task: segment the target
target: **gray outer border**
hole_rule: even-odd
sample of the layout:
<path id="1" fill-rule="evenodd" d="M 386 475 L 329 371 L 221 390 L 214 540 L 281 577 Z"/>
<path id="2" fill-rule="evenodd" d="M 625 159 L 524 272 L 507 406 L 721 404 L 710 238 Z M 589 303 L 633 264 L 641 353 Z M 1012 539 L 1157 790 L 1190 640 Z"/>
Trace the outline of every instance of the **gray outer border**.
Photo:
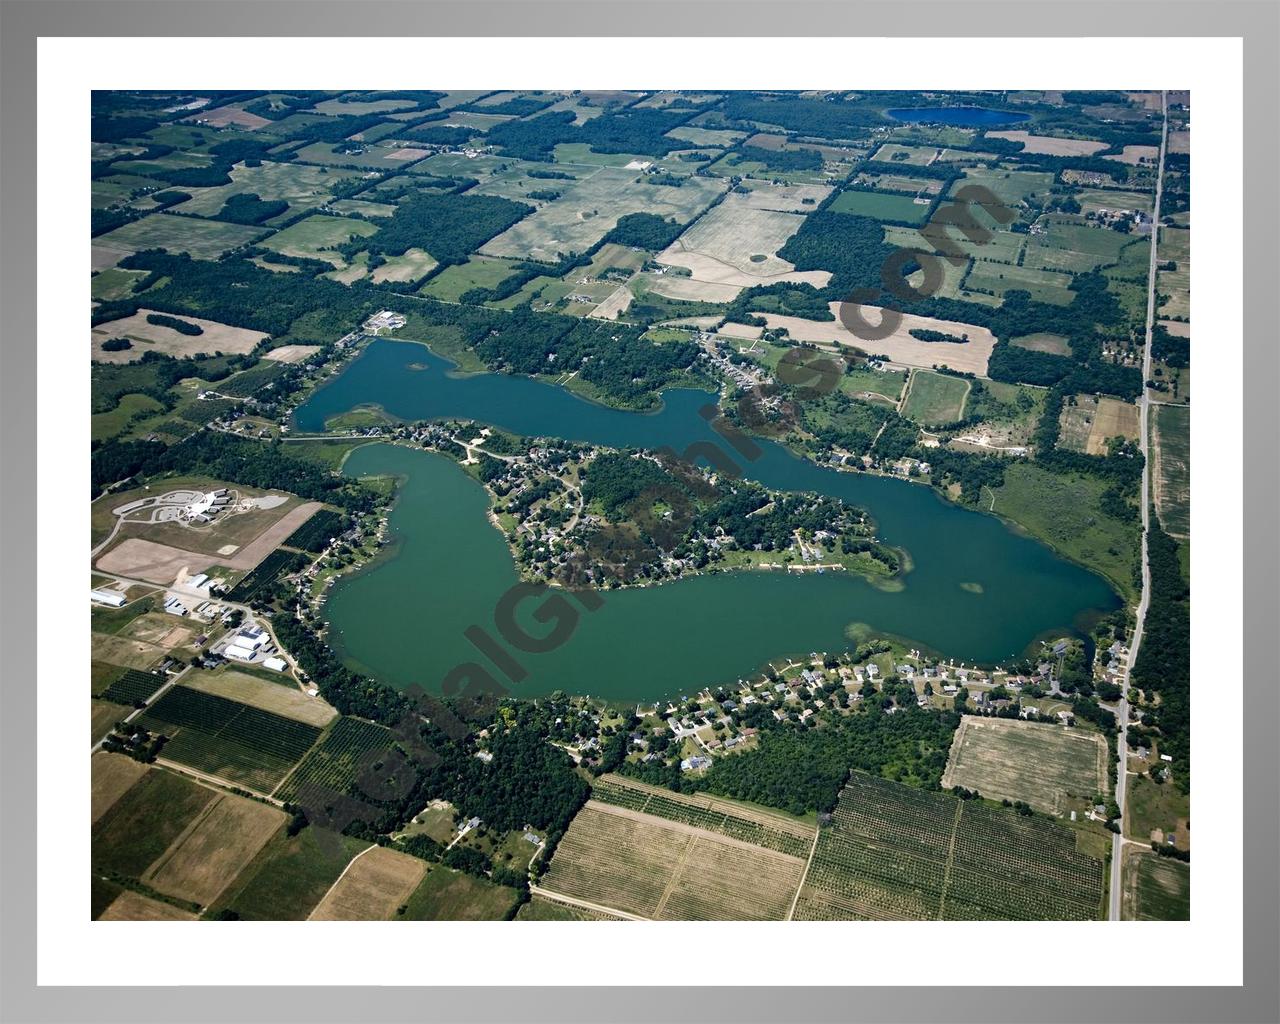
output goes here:
<path id="1" fill-rule="evenodd" d="M 1202 2 L 949 3 L 901 1 L 860 5 L 814 2 L 775 2 L 593 2 L 351 3 L 208 0 L 202 3 L 0 1 L 0 144 L 4 336 L 0 351 L 0 450 L 6 494 L 0 543 L 5 588 L 0 614 L 5 646 L 5 704 L 0 745 L 4 829 L 0 878 L 4 930 L 0 940 L 0 1019 L 8 1021 L 169 1021 L 239 1021 L 448 1020 L 793 1020 L 980 1021 L 1273 1022 L 1280 1020 L 1277 777 L 1273 753 L 1280 713 L 1270 639 L 1280 615 L 1277 599 L 1278 420 L 1275 396 L 1280 379 L 1273 303 L 1277 279 L 1277 147 L 1280 10 L 1271 0 Z M 35 653 L 14 638 L 34 633 L 35 529 L 35 455 L 30 426 L 35 420 L 35 40 L 40 36 L 295 36 L 422 35 L 613 35 L 1034 36 L 1083 36 L 1093 9 L 1102 35 L 1233 36 L 1245 39 L 1245 297 L 1245 466 L 1245 707 L 1244 986 L 1240 988 L 1159 988 L 1177 979 L 1147 978 L 1146 988 L 749 988 L 711 987 L 611 989 L 445 988 L 382 992 L 374 988 L 190 988 L 175 1001 L 146 988 L 37 988 L 35 984 L 35 686 Z M 1123 947 L 1092 949 L 1075 964 L 1071 951 L 1043 952 L 1074 975 L 1124 970 Z M 1151 55 L 1152 68 L 1126 67 L 1139 84 L 1174 73 Z M 815 978 L 840 971 L 839 953 L 815 956 Z"/>

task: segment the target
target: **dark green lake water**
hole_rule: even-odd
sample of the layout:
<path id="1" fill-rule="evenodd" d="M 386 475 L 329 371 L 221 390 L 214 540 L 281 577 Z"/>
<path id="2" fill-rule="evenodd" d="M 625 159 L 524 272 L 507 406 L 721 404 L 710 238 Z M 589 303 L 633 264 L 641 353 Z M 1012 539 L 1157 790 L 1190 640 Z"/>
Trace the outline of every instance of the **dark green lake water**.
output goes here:
<path id="1" fill-rule="evenodd" d="M 528 677 L 511 684 L 462 633 L 477 624 L 496 637 L 494 605 L 518 578 L 505 541 L 486 519 L 487 495 L 450 459 L 396 445 L 371 445 L 353 451 L 344 468 L 349 475 L 392 474 L 405 478 L 390 523 L 394 552 L 334 586 L 326 606 L 331 643 L 349 663 L 392 685 L 438 688 L 446 673 L 461 663 L 475 660 L 518 696 L 558 690 L 624 700 L 650 700 L 736 679 L 783 655 L 847 647 L 846 627 L 858 622 L 966 661 L 993 663 L 1019 655 L 1039 634 L 1068 629 L 1120 602 L 1103 578 L 1062 559 L 1038 541 L 1016 534 L 997 518 L 951 505 L 926 486 L 876 476 L 837 472 L 797 458 L 778 445 L 762 441 L 762 457 L 747 463 L 713 432 L 696 410 L 716 396 L 696 389 L 666 392 L 662 411 L 643 415 L 601 407 L 541 381 L 499 374 L 450 376 L 451 365 L 416 343 L 376 340 L 345 371 L 298 408 L 296 428 L 319 432 L 327 418 L 361 405 L 375 404 L 403 420 L 466 417 L 530 436 L 543 435 L 615 446 L 684 448 L 694 441 L 716 440 L 750 477 L 776 489 L 825 493 L 865 507 L 875 518 L 883 541 L 908 550 L 914 565 L 901 591 L 887 592 L 846 573 L 794 575 L 748 572 L 704 576 L 648 588 L 604 593 L 602 608 L 581 614 L 570 640 L 550 652 L 517 656 Z M 522 604 L 520 619 L 532 634 L 545 634 L 550 625 L 533 625 L 531 615 L 544 598 Z"/>

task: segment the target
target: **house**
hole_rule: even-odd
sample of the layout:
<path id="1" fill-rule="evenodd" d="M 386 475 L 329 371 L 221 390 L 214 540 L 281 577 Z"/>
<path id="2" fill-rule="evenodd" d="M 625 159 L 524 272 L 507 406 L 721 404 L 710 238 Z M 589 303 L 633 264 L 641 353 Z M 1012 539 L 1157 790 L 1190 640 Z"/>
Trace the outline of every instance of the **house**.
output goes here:
<path id="1" fill-rule="evenodd" d="M 701 769 L 707 767 L 711 764 L 711 759 L 706 757 L 696 756 L 681 760 L 681 771 L 692 771 Z"/>
<path id="2" fill-rule="evenodd" d="M 1074 715 L 1071 711 L 1062 710 L 1057 713 L 1058 719 L 1065 725 L 1072 725 L 1074 722 Z"/>

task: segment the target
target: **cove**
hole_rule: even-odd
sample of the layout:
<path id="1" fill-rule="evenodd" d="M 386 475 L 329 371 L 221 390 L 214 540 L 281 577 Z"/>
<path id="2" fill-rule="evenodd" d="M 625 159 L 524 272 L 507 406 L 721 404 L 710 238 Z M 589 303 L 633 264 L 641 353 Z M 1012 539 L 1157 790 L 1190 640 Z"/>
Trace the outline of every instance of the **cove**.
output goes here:
<path id="1" fill-rule="evenodd" d="M 1023 113 L 968 106 L 899 108 L 885 111 L 888 116 L 896 120 L 906 122 L 941 124 L 962 127 L 988 127 L 997 125 L 1017 123 L 1028 120 L 1030 115 Z"/>
<path id="2" fill-rule="evenodd" d="M 582 615 L 572 638 L 553 653 L 520 656 L 529 676 L 509 686 L 516 695 L 531 696 L 556 690 L 622 700 L 652 700 L 740 677 L 781 656 L 849 647 L 845 631 L 853 622 L 913 640 L 960 660 L 993 663 L 1019 655 L 1037 636 L 1052 630 L 1068 630 L 1091 614 L 1112 609 L 1120 602 L 1104 579 L 1059 557 L 1045 545 L 1014 532 L 998 518 L 953 505 L 925 486 L 878 476 L 839 472 L 796 457 L 779 445 L 761 440 L 762 457 L 748 463 L 722 443 L 748 476 L 776 489 L 818 492 L 859 504 L 873 515 L 885 542 L 907 549 L 914 564 L 899 592 L 884 592 L 858 577 L 837 573 L 805 576 L 749 572 L 708 575 L 646 588 L 603 593 L 604 607 Z M 486 519 L 487 494 L 449 458 L 399 446 L 374 444 L 352 451 L 343 469 L 349 475 L 394 474 L 403 480 L 390 521 L 391 553 L 334 586 L 326 604 L 330 643 L 350 664 L 389 684 L 437 689 L 445 673 L 464 661 L 486 661 L 462 634 L 475 623 L 492 633 L 494 604 L 518 577 L 505 541 Z M 685 447 L 696 441 L 720 439 L 696 411 L 716 395 L 693 389 L 667 391 L 661 411 L 649 415 L 609 409 L 541 381 L 500 374 L 461 375 L 419 343 L 378 339 L 296 411 L 297 429 L 318 432 L 329 417 L 371 403 L 404 420 L 466 417 L 530 436 L 543 435 L 620 447 Z"/>

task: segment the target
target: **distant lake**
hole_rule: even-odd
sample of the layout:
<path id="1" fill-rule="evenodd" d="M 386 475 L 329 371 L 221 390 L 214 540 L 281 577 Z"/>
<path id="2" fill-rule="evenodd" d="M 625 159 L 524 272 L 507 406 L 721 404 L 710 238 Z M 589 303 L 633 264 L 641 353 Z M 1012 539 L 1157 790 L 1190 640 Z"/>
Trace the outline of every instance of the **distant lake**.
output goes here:
<path id="1" fill-rule="evenodd" d="M 763 440 L 760 458 L 742 465 L 745 475 L 779 490 L 818 492 L 868 508 L 886 542 L 907 549 L 914 563 L 898 592 L 884 592 L 856 575 L 747 572 L 703 576 L 653 587 L 606 593 L 604 608 L 585 614 L 572 639 L 554 652 L 523 657 L 530 675 L 511 689 L 522 696 L 558 690 L 622 700 L 650 700 L 744 677 L 772 658 L 851 646 L 845 629 L 858 622 L 877 632 L 909 638 L 959 659 L 994 663 L 1017 656 L 1043 633 L 1085 625 L 1092 616 L 1119 606 L 1108 583 L 995 518 L 946 501 L 925 485 L 822 467 Z M 518 577 L 506 543 L 486 518 L 487 494 L 449 458 L 398 446 L 376 444 L 354 450 L 343 468 L 347 475 L 390 474 L 403 481 L 390 520 L 390 556 L 336 583 L 323 611 L 333 627 L 328 640 L 349 664 L 399 688 L 416 681 L 433 690 L 454 665 L 483 658 L 462 633 L 472 623 L 493 631 L 494 603 Z M 296 427 L 320 431 L 328 418 L 361 405 L 376 405 L 405 420 L 466 416 L 529 436 L 546 435 L 613 446 L 676 447 L 717 438 L 697 410 L 716 395 L 692 389 L 667 390 L 661 412 L 642 414 L 606 408 L 542 381 L 502 374 L 461 375 L 421 344 L 378 339 L 296 411 Z M 534 623 L 528 632 L 540 636 L 547 628 Z"/>
<path id="2" fill-rule="evenodd" d="M 962 127 L 988 127 L 1021 122 L 1029 119 L 1029 115 L 1017 112 L 967 106 L 900 108 L 887 110 L 886 115 L 899 121 L 921 123 L 934 123 Z"/>

